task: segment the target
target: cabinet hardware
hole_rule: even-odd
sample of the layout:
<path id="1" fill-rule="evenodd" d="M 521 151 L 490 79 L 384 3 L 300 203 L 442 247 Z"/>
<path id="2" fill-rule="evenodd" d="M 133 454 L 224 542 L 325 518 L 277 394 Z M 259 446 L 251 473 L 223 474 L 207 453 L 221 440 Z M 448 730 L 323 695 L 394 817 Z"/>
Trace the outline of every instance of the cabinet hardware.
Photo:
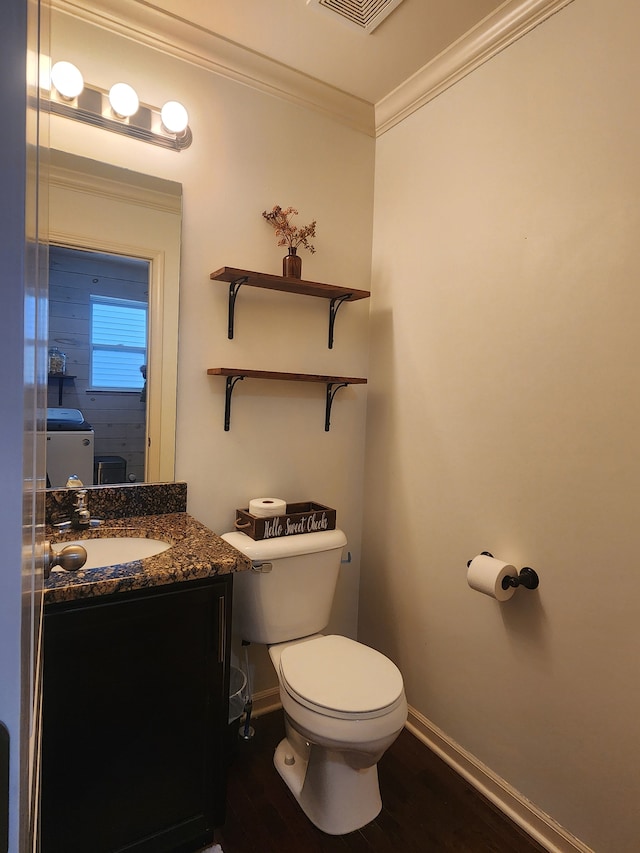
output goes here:
<path id="1" fill-rule="evenodd" d="M 226 597 L 222 594 L 218 600 L 218 664 L 224 664 L 225 660 L 226 644 Z"/>

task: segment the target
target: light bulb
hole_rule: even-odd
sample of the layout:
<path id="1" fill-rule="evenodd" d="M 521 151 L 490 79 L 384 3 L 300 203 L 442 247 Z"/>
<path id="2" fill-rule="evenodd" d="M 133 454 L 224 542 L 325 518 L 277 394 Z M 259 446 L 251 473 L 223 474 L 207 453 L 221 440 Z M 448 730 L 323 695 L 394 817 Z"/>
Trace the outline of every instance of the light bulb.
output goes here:
<path id="1" fill-rule="evenodd" d="M 109 100 L 112 110 L 118 117 L 125 118 L 132 116 L 138 111 L 139 105 L 139 99 L 134 89 L 126 83 L 116 83 L 111 88 L 109 92 Z"/>
<path id="2" fill-rule="evenodd" d="M 178 134 L 183 132 L 188 127 L 188 114 L 186 108 L 180 103 L 176 101 L 169 101 L 162 106 L 161 113 L 162 124 L 167 131 Z"/>
<path id="3" fill-rule="evenodd" d="M 66 61 L 59 61 L 54 64 L 51 71 L 51 81 L 58 92 L 65 100 L 73 100 L 83 91 L 84 85 L 83 76 L 77 67 L 71 63 Z"/>

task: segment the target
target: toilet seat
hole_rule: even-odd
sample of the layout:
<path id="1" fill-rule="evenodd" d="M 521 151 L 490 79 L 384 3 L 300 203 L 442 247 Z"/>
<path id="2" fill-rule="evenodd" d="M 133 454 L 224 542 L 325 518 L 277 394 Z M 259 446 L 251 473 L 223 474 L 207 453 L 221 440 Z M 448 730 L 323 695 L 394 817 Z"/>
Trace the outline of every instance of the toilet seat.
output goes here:
<path id="1" fill-rule="evenodd" d="M 366 719 L 386 715 L 404 700 L 403 680 L 399 670 L 392 661 L 372 648 L 342 636 L 320 636 L 305 642 L 293 644 L 284 648 L 280 657 L 279 670 L 282 685 L 293 699 L 302 705 L 320 714 L 340 719 Z"/>

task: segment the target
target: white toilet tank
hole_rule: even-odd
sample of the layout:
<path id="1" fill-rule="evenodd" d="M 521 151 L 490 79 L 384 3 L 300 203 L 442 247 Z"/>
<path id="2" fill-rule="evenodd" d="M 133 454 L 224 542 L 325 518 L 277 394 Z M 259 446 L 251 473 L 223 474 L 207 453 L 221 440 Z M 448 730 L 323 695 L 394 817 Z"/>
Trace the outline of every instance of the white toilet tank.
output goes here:
<path id="1" fill-rule="evenodd" d="M 345 534 L 339 529 L 255 541 L 245 534 L 238 532 L 225 533 L 222 538 L 251 559 L 254 564 L 271 563 L 271 571 L 250 570 L 234 574 L 233 588 L 233 613 L 234 629 L 244 641 L 266 644 L 272 644 L 307 636 L 321 631 L 328 623 L 339 572 L 342 550 L 347 542 Z"/>

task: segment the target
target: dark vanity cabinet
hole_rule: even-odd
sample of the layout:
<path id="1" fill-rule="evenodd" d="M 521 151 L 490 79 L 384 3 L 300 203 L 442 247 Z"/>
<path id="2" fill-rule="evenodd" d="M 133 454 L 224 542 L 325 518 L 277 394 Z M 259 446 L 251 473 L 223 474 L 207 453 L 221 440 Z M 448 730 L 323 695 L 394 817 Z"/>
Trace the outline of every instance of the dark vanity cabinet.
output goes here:
<path id="1" fill-rule="evenodd" d="M 232 574 L 198 581 L 53 605 L 45 607 L 44 654 L 41 853 L 189 853 L 213 841 L 213 827 L 223 822 L 226 778 L 225 739 L 227 728 Z"/>

